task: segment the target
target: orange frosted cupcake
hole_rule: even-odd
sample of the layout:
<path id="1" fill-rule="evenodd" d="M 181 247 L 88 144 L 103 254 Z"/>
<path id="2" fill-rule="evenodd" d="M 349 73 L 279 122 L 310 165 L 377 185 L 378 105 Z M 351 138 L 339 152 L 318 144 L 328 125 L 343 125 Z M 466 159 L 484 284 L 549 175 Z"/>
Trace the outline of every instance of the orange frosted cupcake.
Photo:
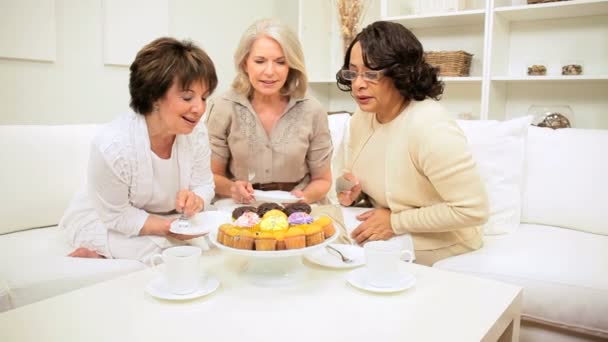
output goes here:
<path id="1" fill-rule="evenodd" d="M 306 247 L 306 239 L 304 229 L 296 227 L 292 227 L 287 230 L 284 235 L 284 240 L 286 249 L 297 249 Z"/>
<path id="2" fill-rule="evenodd" d="M 258 232 L 257 234 L 256 232 L 255 245 L 255 249 L 259 251 L 272 251 L 276 250 L 276 247 L 277 241 L 273 233 L 267 232 Z"/>
<path id="3" fill-rule="evenodd" d="M 277 242 L 276 246 L 276 250 L 284 250 L 286 249 L 285 240 L 285 232 L 287 231 L 277 231 L 273 233 L 275 238 Z"/>
<path id="4" fill-rule="evenodd" d="M 224 244 L 224 238 L 228 229 L 234 228 L 234 226 L 228 223 L 227 223 L 219 226 L 218 230 L 217 241 L 222 244 Z"/>
<path id="5" fill-rule="evenodd" d="M 239 238 L 240 230 L 236 228 L 231 228 L 226 231 L 226 232 L 224 236 L 223 243 L 226 246 L 234 248 Z"/>
<path id="6" fill-rule="evenodd" d="M 306 238 L 306 247 L 316 245 L 322 243 L 325 239 L 324 235 L 323 230 L 319 225 L 313 224 L 309 224 L 311 225 L 305 225 L 304 229 Z"/>
<path id="7" fill-rule="evenodd" d="M 254 248 L 255 235 L 251 230 L 247 229 L 241 229 L 239 233 L 238 239 L 235 243 L 235 248 L 240 249 L 249 250 L 253 250 Z"/>
<path id="8" fill-rule="evenodd" d="M 322 229 L 324 233 L 324 235 L 326 239 L 334 235 L 336 232 L 335 225 L 334 227 L 333 222 L 329 217 L 325 216 L 321 216 L 313 223 L 322 227 Z"/>

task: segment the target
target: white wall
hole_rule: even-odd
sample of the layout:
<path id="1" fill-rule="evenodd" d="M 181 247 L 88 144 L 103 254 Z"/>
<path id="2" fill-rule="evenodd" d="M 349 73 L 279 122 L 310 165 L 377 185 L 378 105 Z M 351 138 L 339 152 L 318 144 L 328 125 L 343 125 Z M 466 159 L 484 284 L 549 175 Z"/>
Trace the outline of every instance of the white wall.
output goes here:
<path id="1" fill-rule="evenodd" d="M 12 57 L 0 57 L 0 104 L 0 124 L 62 124 L 107 122 L 123 111 L 128 110 L 129 97 L 128 88 L 128 67 L 103 65 L 103 24 L 102 0 L 54 0 L 55 46 L 55 61 L 37 61 Z M 244 29 L 255 20 L 264 17 L 278 17 L 290 23 L 293 19 L 292 10 L 286 9 L 281 0 L 224 0 L 220 1 L 204 0 L 169 0 L 169 34 L 177 38 L 194 40 L 208 52 L 216 65 L 220 80 L 218 92 L 228 88 L 234 75 L 232 54 Z M 0 0 L 0 9 L 16 4 L 23 6 L 36 5 L 36 1 Z M 31 17 L 28 26 L 36 28 L 45 27 Z M 27 25 L 28 17 L 22 19 Z"/>

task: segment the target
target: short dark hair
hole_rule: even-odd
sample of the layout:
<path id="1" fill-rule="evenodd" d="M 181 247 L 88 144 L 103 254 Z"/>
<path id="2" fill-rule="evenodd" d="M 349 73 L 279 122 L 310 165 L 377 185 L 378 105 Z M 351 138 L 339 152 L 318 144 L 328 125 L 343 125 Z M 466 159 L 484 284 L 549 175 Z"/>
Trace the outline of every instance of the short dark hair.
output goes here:
<path id="1" fill-rule="evenodd" d="M 384 75 L 390 77 L 402 96 L 407 99 L 421 101 L 427 98 L 438 100 L 443 92 L 444 84 L 437 79 L 439 70 L 426 62 L 422 45 L 412 32 L 403 26 L 397 23 L 382 21 L 377 21 L 364 28 L 350 44 L 345 54 L 342 69 L 349 69 L 351 52 L 354 44 L 360 42 L 365 66 L 373 70 L 385 70 Z M 351 81 L 344 79 L 338 70 L 336 76 L 338 88 L 343 91 L 352 91 Z"/>
<path id="2" fill-rule="evenodd" d="M 203 85 L 207 87 L 209 95 L 214 91 L 218 83 L 215 67 L 207 53 L 190 41 L 180 41 L 173 38 L 163 37 L 155 40 L 146 45 L 138 52 L 134 61 L 130 67 L 129 91 L 131 96 L 130 107 L 139 114 L 146 115 L 152 112 L 154 102 L 163 96 L 173 84 L 173 82 L 179 82 L 183 89 L 188 88 L 194 81 L 202 81 Z"/>

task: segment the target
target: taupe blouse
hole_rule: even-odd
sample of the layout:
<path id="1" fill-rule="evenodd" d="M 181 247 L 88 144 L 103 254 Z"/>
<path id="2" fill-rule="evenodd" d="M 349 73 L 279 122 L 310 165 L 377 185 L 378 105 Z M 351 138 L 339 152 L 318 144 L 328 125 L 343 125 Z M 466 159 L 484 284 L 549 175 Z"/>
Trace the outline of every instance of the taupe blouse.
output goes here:
<path id="1" fill-rule="evenodd" d="M 210 101 L 205 119 L 209 134 L 212 157 L 228 164 L 228 178 L 246 180 L 252 183 L 297 182 L 300 189 L 308 184 L 310 177 L 324 172 L 330 165 L 333 150 L 326 112 L 318 101 L 309 96 L 299 99 L 291 98 L 284 112 L 268 136 L 249 100 L 245 96 L 231 90 Z"/>

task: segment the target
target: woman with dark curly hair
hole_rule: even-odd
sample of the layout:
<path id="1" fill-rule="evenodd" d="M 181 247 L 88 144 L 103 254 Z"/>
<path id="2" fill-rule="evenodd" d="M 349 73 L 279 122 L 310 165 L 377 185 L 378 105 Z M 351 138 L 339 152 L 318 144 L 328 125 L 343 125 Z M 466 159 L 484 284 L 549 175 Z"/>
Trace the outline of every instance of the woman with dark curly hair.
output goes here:
<path id="1" fill-rule="evenodd" d="M 447 257 L 475 250 L 482 246 L 482 226 L 488 219 L 487 194 L 463 133 L 454 120 L 450 118 L 438 101 L 443 91 L 443 83 L 437 79 L 438 70 L 425 62 L 421 43 L 409 30 L 399 24 L 379 21 L 368 26 L 358 34 L 347 50 L 342 68 L 337 74 L 338 85 L 341 90 L 350 92 L 360 108 L 351 118 L 345 174 L 337 182 L 338 199 L 343 206 L 355 205 L 365 197 L 375 208 L 356 217 L 362 222 L 351 234 L 359 244 L 375 240 L 387 240 L 398 235 L 409 235 L 415 251 L 416 262 L 428 265 Z"/>

